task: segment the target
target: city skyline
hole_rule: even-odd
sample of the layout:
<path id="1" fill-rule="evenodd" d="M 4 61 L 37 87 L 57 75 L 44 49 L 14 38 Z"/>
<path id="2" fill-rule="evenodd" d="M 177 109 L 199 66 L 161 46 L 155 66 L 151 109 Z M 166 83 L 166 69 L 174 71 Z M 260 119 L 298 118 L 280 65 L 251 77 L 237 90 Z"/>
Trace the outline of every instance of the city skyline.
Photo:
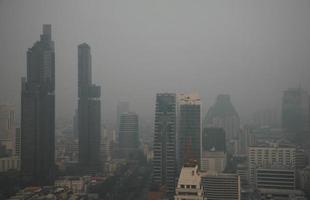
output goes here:
<path id="1" fill-rule="evenodd" d="M 130 1 L 92 0 L 87 3 L 81 0 L 56 1 L 38 0 L 18 1 L 0 0 L 0 199 L 18 200 L 33 199 L 155 200 L 267 200 L 271 199 L 292 200 L 310 200 L 310 57 L 306 54 L 310 53 L 310 1 L 298 0 L 294 4 L 289 0 L 222 0 L 196 0 L 134 0 Z M 41 25 L 41 32 L 36 28 Z"/>
<path id="2" fill-rule="evenodd" d="M 1 72 L 7 75 L 1 79 L 0 89 L 4 95 L 0 98 L 0 102 L 11 102 L 17 106 L 17 114 L 20 113 L 19 99 L 20 77 L 25 76 L 25 51 L 37 37 L 41 24 L 48 23 L 53 25 L 55 41 L 59 41 L 55 47 L 57 52 L 56 61 L 56 120 L 72 119 L 77 103 L 71 103 L 77 95 L 75 49 L 76 45 L 87 40 L 94 50 L 94 80 L 104 88 L 105 104 L 102 108 L 104 122 L 113 123 L 116 116 L 115 111 L 117 101 L 130 101 L 133 109 L 142 117 L 152 121 L 153 117 L 150 113 L 154 110 L 154 94 L 161 92 L 186 92 L 197 91 L 201 96 L 203 107 L 203 114 L 212 104 L 219 93 L 230 94 L 243 122 L 255 111 L 267 108 L 275 109 L 279 111 L 280 107 L 277 103 L 285 89 L 291 87 L 298 87 L 299 83 L 309 92 L 309 76 L 308 57 L 302 52 L 307 52 L 309 27 L 307 7 L 308 3 L 302 1 L 293 4 L 289 1 L 275 1 L 267 3 L 251 1 L 247 4 L 240 0 L 234 3 L 213 1 L 198 1 L 192 4 L 182 1 L 177 4 L 169 3 L 167 9 L 162 9 L 162 0 L 157 4 L 135 0 L 127 6 L 109 1 L 102 2 L 96 1 L 89 4 L 79 1 L 77 3 L 69 2 L 29 0 L 18 5 L 12 1 L 1 0 L 0 7 L 1 42 L 8 50 L 0 53 Z M 185 31 L 181 22 L 197 21 L 190 25 L 192 31 Z M 176 72 L 181 81 L 172 81 L 168 77 Z M 12 9 L 16 10 L 15 16 L 10 17 L 11 23 L 5 23 Z M 155 75 L 162 77 L 160 83 L 154 79 Z M 57 16 L 50 8 L 57 8 Z M 170 23 L 175 24 L 173 29 L 168 27 Z M 145 20 L 137 19 L 141 14 Z M 78 13 L 88 13 L 81 17 Z M 213 23 L 214 19 L 219 19 L 218 23 Z M 13 85 L 9 90 L 5 85 Z M 198 42 L 196 38 L 205 38 Z M 126 76 L 122 71 L 129 71 Z M 210 18 L 204 17 L 206 12 Z M 71 8 L 77 12 L 70 12 Z M 270 49 L 265 52 L 261 49 Z M 139 97 L 143 96 L 143 102 Z M 166 49 L 165 53 L 160 52 Z M 290 8 L 290 12 L 285 12 Z M 207 27 L 212 27 L 210 31 Z"/>

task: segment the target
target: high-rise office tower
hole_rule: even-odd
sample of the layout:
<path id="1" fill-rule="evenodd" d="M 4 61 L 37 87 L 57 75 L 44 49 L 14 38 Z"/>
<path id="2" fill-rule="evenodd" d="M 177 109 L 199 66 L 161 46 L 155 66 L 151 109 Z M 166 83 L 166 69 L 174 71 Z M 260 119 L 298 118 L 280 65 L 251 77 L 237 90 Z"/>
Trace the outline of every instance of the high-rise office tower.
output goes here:
<path id="1" fill-rule="evenodd" d="M 119 146 L 122 151 L 127 153 L 131 153 L 139 148 L 139 129 L 138 116 L 136 113 L 130 112 L 125 112 L 120 115 L 120 119 L 119 136 Z"/>
<path id="2" fill-rule="evenodd" d="M 293 88 L 285 91 L 284 92 L 282 99 L 282 127 L 285 131 L 286 130 L 295 134 L 300 131 L 303 131 L 308 129 L 309 121 L 309 98 L 308 93 L 304 90 L 300 88 Z"/>
<path id="3" fill-rule="evenodd" d="M 201 165 L 201 169 L 204 171 L 209 171 L 216 172 L 220 173 L 224 171 L 226 166 L 226 150 L 225 135 L 225 131 L 221 128 L 204 128 L 202 138 L 202 150 Z"/>
<path id="4" fill-rule="evenodd" d="M 122 113 L 130 112 L 129 111 L 129 102 L 123 101 L 121 101 L 117 103 L 117 112 L 116 127 L 116 139 L 118 142 L 119 138 L 119 133 L 120 121 L 120 117 Z"/>
<path id="5" fill-rule="evenodd" d="M 27 52 L 27 78 L 22 78 L 21 111 L 21 172 L 26 182 L 41 185 L 48 185 L 53 184 L 54 180 L 55 158 L 55 77 L 55 58 L 54 43 L 51 39 L 51 25 L 43 25 L 43 33 L 41 36 L 40 41 L 37 41 Z"/>
<path id="6" fill-rule="evenodd" d="M 215 127 L 222 128 L 225 130 L 226 136 L 226 141 L 230 141 L 237 138 L 240 128 L 240 120 L 239 116 L 230 100 L 230 96 L 228 95 L 219 95 L 215 103 L 209 110 L 206 117 L 206 126 L 209 127 Z"/>
<path id="7" fill-rule="evenodd" d="M 90 46 L 85 43 L 78 45 L 78 98 L 79 96 L 78 105 L 78 123 L 79 145 L 79 162 L 82 169 L 85 173 L 92 173 L 98 171 L 100 168 L 100 144 L 101 122 L 101 114 L 100 95 L 101 91 L 100 86 L 94 85 L 92 82 L 91 55 Z"/>
<path id="8" fill-rule="evenodd" d="M 177 157 L 179 169 L 183 166 L 183 164 L 191 160 L 195 160 L 200 164 L 201 144 L 201 106 L 200 97 L 196 94 L 187 95 L 183 94 L 178 94 L 177 97 L 177 149 L 178 153 Z"/>
<path id="9" fill-rule="evenodd" d="M 177 177 L 176 168 L 177 167 L 176 160 L 176 94 L 168 93 L 161 93 L 156 95 L 156 104 L 154 132 L 154 138 L 153 151 L 154 155 L 153 162 L 153 183 L 156 184 L 165 186 L 167 191 L 168 196 L 173 197 L 176 183 L 176 175 Z"/>

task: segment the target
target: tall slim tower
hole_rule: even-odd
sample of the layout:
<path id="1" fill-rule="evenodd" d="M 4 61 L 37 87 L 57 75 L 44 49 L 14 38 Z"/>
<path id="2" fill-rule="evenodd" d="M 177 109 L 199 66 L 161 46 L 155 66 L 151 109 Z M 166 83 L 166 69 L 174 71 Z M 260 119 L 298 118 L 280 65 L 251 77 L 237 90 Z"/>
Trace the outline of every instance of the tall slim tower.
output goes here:
<path id="1" fill-rule="evenodd" d="M 101 113 L 100 96 L 101 90 L 100 86 L 92 84 L 91 56 L 90 47 L 88 44 L 84 43 L 78 46 L 78 98 L 79 96 L 78 105 L 78 123 L 79 145 L 79 162 L 82 169 L 85 173 L 94 173 L 100 169 L 100 149 L 101 117 Z"/>
<path id="2" fill-rule="evenodd" d="M 194 160 L 200 163 L 201 149 L 201 103 L 200 98 L 198 94 L 192 94 L 188 95 L 182 94 L 178 94 L 177 105 L 178 103 L 177 110 L 177 149 L 178 155 L 177 154 L 178 161 L 179 170 L 186 163 Z"/>
<path id="3" fill-rule="evenodd" d="M 176 94 L 168 93 L 161 93 L 156 95 L 156 107 L 154 133 L 154 146 L 153 150 L 154 154 L 153 163 L 153 183 L 165 186 L 167 191 L 168 196 L 173 197 L 176 184 L 177 173 L 176 170 L 177 165 L 176 162 Z"/>
<path id="4" fill-rule="evenodd" d="M 27 78 L 22 78 L 21 111 L 21 171 L 25 181 L 28 183 L 40 185 L 51 185 L 54 181 L 54 173 L 55 165 L 54 161 L 55 157 L 54 153 L 55 149 L 55 58 L 54 43 L 51 39 L 51 25 L 43 25 L 43 33 L 41 36 L 40 40 L 35 43 L 32 48 L 28 49 L 27 54 Z"/>

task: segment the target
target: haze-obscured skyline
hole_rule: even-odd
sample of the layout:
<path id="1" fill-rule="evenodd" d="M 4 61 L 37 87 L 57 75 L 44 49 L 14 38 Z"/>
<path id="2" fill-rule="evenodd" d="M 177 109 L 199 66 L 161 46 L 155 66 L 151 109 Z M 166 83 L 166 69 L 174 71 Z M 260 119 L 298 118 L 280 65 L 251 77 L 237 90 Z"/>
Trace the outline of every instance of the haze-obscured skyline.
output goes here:
<path id="1" fill-rule="evenodd" d="M 310 90 L 310 12 L 310 1 L 306 0 L 237 0 L 233 1 L 227 0 L 133 0 L 129 1 L 109 0 L 84 1 L 80 0 L 59 1 L 33 0 L 22 1 L 12 0 L 0 0 L 0 102 L 15 104 L 19 112 L 21 76 L 26 76 L 26 52 L 40 36 L 42 24 L 52 23 L 52 37 L 55 42 L 56 62 L 56 118 L 72 119 L 77 103 L 77 45 L 86 41 L 91 47 L 93 78 L 95 83 L 102 86 L 102 95 L 103 119 L 110 123 L 115 121 L 117 101 L 129 100 L 131 108 L 143 118 L 153 118 L 155 106 L 155 93 L 160 92 L 198 92 L 207 108 L 213 104 L 218 94 L 227 93 L 231 95 L 232 101 L 241 117 L 248 116 L 258 109 L 271 108 L 280 108 L 282 91 L 289 87 L 298 87 L 300 83 L 303 88 Z"/>

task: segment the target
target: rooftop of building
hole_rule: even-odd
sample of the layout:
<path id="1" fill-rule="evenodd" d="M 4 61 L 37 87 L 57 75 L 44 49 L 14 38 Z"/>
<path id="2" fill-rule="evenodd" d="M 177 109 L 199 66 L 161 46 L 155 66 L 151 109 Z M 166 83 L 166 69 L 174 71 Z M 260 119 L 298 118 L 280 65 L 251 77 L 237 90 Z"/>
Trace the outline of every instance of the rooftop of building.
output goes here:
<path id="1" fill-rule="evenodd" d="M 198 94 L 196 93 L 189 94 L 185 94 L 181 93 L 182 94 L 178 94 L 179 105 L 180 104 L 186 104 L 195 105 L 199 105 L 201 104 L 201 100 Z"/>
<path id="2" fill-rule="evenodd" d="M 200 185 L 201 181 L 201 179 L 200 175 L 198 171 L 198 167 L 197 165 L 193 166 L 187 165 L 188 166 L 184 166 L 181 170 L 180 177 L 179 175 L 178 185 Z"/>

